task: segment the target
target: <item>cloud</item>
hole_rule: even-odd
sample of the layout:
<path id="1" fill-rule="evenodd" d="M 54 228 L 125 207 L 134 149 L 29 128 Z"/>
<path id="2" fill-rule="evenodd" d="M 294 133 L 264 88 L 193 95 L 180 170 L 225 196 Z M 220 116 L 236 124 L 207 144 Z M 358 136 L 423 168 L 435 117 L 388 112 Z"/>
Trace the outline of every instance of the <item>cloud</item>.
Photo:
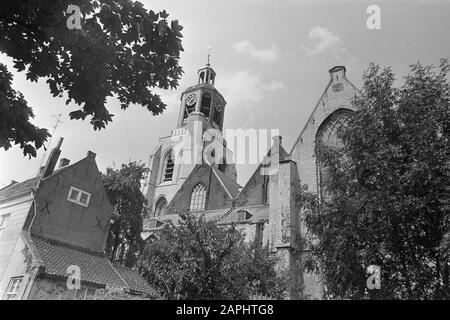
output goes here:
<path id="1" fill-rule="evenodd" d="M 306 53 L 310 57 L 322 54 L 326 52 L 330 52 L 336 60 L 352 61 L 356 59 L 350 52 L 346 49 L 342 40 L 336 33 L 329 30 L 320 26 L 316 26 L 310 30 L 308 34 L 309 39 L 314 42 L 314 46 L 310 47 L 303 45 L 301 47 Z"/>
<path id="2" fill-rule="evenodd" d="M 221 91 L 227 101 L 227 121 L 231 121 L 235 126 L 242 128 L 254 128 L 258 125 L 257 118 L 264 111 L 263 104 L 267 104 L 266 99 L 272 96 L 276 92 L 285 88 L 284 82 L 274 80 L 270 81 L 264 80 L 260 74 L 255 74 L 247 70 L 242 70 L 237 72 L 221 74 L 220 79 L 217 83 L 217 89 Z"/>
<path id="3" fill-rule="evenodd" d="M 181 95 L 179 91 L 175 90 L 165 90 L 157 88 L 153 88 L 151 92 L 160 95 L 161 100 L 167 105 L 166 108 L 165 113 L 172 113 L 170 112 L 178 111 L 180 107 L 180 97 Z"/>
<path id="4" fill-rule="evenodd" d="M 242 54 L 246 54 L 254 58 L 267 62 L 272 62 L 278 59 L 279 51 L 275 44 L 273 43 L 267 48 L 259 48 L 255 47 L 252 43 L 247 40 L 243 40 L 234 44 L 233 47 L 236 53 Z"/>
<path id="5" fill-rule="evenodd" d="M 221 90 L 228 101 L 228 104 L 234 107 L 236 105 L 249 105 L 257 103 L 261 101 L 273 92 L 283 89 L 285 86 L 282 82 L 273 80 L 270 82 L 264 82 L 260 75 L 252 73 L 248 71 L 239 71 L 235 73 L 221 75 L 218 85 L 219 90 Z"/>

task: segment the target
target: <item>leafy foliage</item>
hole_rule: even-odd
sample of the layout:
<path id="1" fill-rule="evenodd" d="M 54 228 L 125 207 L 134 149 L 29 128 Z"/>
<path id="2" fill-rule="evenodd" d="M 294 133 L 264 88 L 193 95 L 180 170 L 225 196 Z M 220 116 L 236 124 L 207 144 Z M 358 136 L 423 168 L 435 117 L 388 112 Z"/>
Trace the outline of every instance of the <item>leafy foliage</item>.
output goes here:
<path id="1" fill-rule="evenodd" d="M 114 96 L 120 101 L 122 109 L 127 109 L 130 104 L 139 104 L 145 107 L 154 115 L 162 113 L 166 106 L 157 94 L 151 93 L 150 88 L 176 88 L 182 72 L 179 62 L 179 55 L 182 50 L 181 37 L 182 26 L 175 20 L 169 22 L 167 11 L 157 13 L 146 10 L 140 2 L 129 0 L 64 0 L 60 1 L 46 0 L 33 1 L 19 0 L 3 0 L 0 9 L 0 51 L 12 57 L 17 71 L 26 71 L 27 80 L 36 81 L 40 78 L 45 78 L 53 96 L 67 96 L 66 105 L 73 101 L 82 108 L 70 113 L 71 119 L 84 119 L 88 116 L 95 130 L 104 128 L 112 119 L 113 115 L 106 108 L 107 97 Z M 81 29 L 68 30 L 66 22 L 71 15 L 65 12 L 69 4 L 79 6 L 82 14 Z M 32 135 L 1 136 L 2 140 L 12 139 L 23 147 L 28 141 L 35 142 L 35 148 L 41 147 L 42 133 L 36 137 Z M 13 104 L 14 98 L 6 95 L 2 102 L 0 118 L 7 117 L 8 106 Z M 24 126 L 30 126 L 28 119 L 18 119 L 14 122 L 10 121 L 13 130 L 19 131 Z M 35 152 L 31 147 L 24 148 L 25 153 L 34 156 Z"/>
<path id="2" fill-rule="evenodd" d="M 268 252 L 267 248 L 256 247 L 244 241 L 244 234 L 234 226 L 227 227 L 219 226 L 214 221 L 205 221 L 203 216 L 197 217 L 191 214 L 180 214 L 179 225 L 168 224 L 154 239 L 148 242 L 140 259 L 139 266 L 143 271 L 143 275 L 154 288 L 158 289 L 165 298 L 172 299 L 247 299 L 249 295 L 257 293 L 278 298 L 282 296 L 286 288 L 285 280 L 275 272 L 275 266 L 277 259 Z"/>
<path id="3" fill-rule="evenodd" d="M 122 288 L 108 287 L 102 289 L 98 289 L 94 295 L 88 297 L 88 300 L 153 300 L 161 298 L 156 295 L 144 296 L 131 294 Z"/>
<path id="4" fill-rule="evenodd" d="M 115 209 L 113 217 L 113 222 L 110 229 L 105 250 L 111 261 L 121 264 L 127 267 L 134 267 L 136 263 L 138 256 L 144 246 L 140 234 L 142 230 L 144 211 L 146 200 L 141 191 L 141 183 L 145 177 L 148 170 L 144 164 L 133 162 L 122 165 L 121 169 L 116 169 L 108 168 L 105 174 L 102 175 L 103 183 L 109 198 Z"/>
<path id="5" fill-rule="evenodd" d="M 329 297 L 340 298 L 448 299 L 450 295 L 449 281 L 450 191 L 450 108 L 448 75 L 449 63 L 443 59 L 438 67 L 414 64 L 400 89 L 393 87 L 394 75 L 391 69 L 371 64 L 364 75 L 363 99 L 358 101 L 352 122 L 339 134 L 345 146 L 338 148 L 319 148 L 318 155 L 325 164 L 329 176 L 327 188 L 331 196 L 319 206 L 311 206 L 306 211 L 306 223 L 315 240 L 310 242 Z M 366 268 L 371 265 L 381 266 L 381 289 L 368 291 L 366 287 Z"/>
<path id="6" fill-rule="evenodd" d="M 49 135 L 48 131 L 37 127 L 30 123 L 30 118 L 35 118 L 31 108 L 29 107 L 22 94 L 11 87 L 12 75 L 7 70 L 6 65 L 0 64 L 0 148 L 7 150 L 12 146 L 12 143 L 18 143 L 23 151 L 24 155 L 36 157 L 36 149 L 42 147 Z"/>

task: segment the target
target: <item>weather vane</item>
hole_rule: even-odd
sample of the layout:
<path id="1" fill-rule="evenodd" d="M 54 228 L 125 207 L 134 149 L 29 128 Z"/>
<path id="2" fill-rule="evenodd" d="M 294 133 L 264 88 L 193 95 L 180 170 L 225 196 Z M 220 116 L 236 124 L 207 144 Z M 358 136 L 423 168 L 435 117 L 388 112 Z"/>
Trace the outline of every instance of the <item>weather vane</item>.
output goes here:
<path id="1" fill-rule="evenodd" d="M 210 66 L 210 61 L 211 49 L 212 49 L 209 45 L 208 50 L 208 55 L 207 62 L 207 66 Z"/>
<path id="2" fill-rule="evenodd" d="M 53 126 L 53 131 L 48 142 L 47 146 L 44 146 L 44 152 L 40 165 L 38 169 L 38 173 L 37 173 L 38 175 L 41 167 L 42 167 L 47 151 L 48 147 L 51 145 L 52 139 L 59 124 L 62 123 L 61 118 L 62 114 L 60 113 L 61 114 L 52 115 L 53 118 L 56 119 L 56 123 L 54 127 Z"/>

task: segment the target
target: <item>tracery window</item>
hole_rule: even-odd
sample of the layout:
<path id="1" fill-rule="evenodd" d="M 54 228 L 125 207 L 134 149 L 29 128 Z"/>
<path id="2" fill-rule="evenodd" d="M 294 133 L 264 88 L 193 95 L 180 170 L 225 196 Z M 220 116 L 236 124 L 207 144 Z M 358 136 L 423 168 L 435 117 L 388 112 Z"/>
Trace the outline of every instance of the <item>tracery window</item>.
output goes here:
<path id="1" fill-rule="evenodd" d="M 317 132 L 316 141 L 316 149 L 322 146 L 336 148 L 342 148 L 344 145 L 342 139 L 340 138 L 343 131 L 348 125 L 351 119 L 352 111 L 345 109 L 340 109 L 331 114 L 322 124 Z M 318 168 L 318 187 L 321 200 L 327 200 L 330 196 L 330 192 L 326 189 L 330 178 L 328 170 L 323 160 L 318 156 L 317 162 Z"/>
<path id="2" fill-rule="evenodd" d="M 202 185 L 204 184 L 198 183 L 194 188 L 191 194 L 190 207 L 190 211 L 201 211 L 205 210 L 206 196 L 206 188 Z"/>

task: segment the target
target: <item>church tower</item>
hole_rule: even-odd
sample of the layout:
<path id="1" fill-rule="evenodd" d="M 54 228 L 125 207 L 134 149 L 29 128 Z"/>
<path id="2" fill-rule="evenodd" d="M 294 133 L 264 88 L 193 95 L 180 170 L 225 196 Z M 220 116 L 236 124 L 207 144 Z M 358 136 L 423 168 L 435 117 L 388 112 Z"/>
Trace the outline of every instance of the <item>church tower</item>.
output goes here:
<path id="1" fill-rule="evenodd" d="M 198 70 L 198 78 L 196 84 L 187 88 L 181 95 L 179 113 L 176 128 L 172 130 L 171 135 L 160 138 L 157 146 L 150 157 L 148 179 L 144 188 L 144 194 L 148 201 L 148 213 L 149 217 L 164 216 L 166 210 L 175 195 L 181 188 L 196 167 L 203 165 L 213 166 L 235 183 L 237 179 L 236 167 L 232 162 L 232 153 L 226 146 L 226 142 L 222 133 L 226 101 L 222 95 L 215 87 L 216 73 L 210 64 L 208 54 L 208 61 L 206 65 Z"/>
<path id="2" fill-rule="evenodd" d="M 223 127 L 224 113 L 226 102 L 224 98 L 214 86 L 215 83 L 216 73 L 212 67 L 210 67 L 209 58 L 206 66 L 198 70 L 198 80 L 197 84 L 188 88 L 182 93 L 181 100 L 181 106 L 179 114 L 177 128 L 181 128 L 186 126 L 189 115 L 193 113 L 202 113 L 210 127 L 222 131 Z"/>

